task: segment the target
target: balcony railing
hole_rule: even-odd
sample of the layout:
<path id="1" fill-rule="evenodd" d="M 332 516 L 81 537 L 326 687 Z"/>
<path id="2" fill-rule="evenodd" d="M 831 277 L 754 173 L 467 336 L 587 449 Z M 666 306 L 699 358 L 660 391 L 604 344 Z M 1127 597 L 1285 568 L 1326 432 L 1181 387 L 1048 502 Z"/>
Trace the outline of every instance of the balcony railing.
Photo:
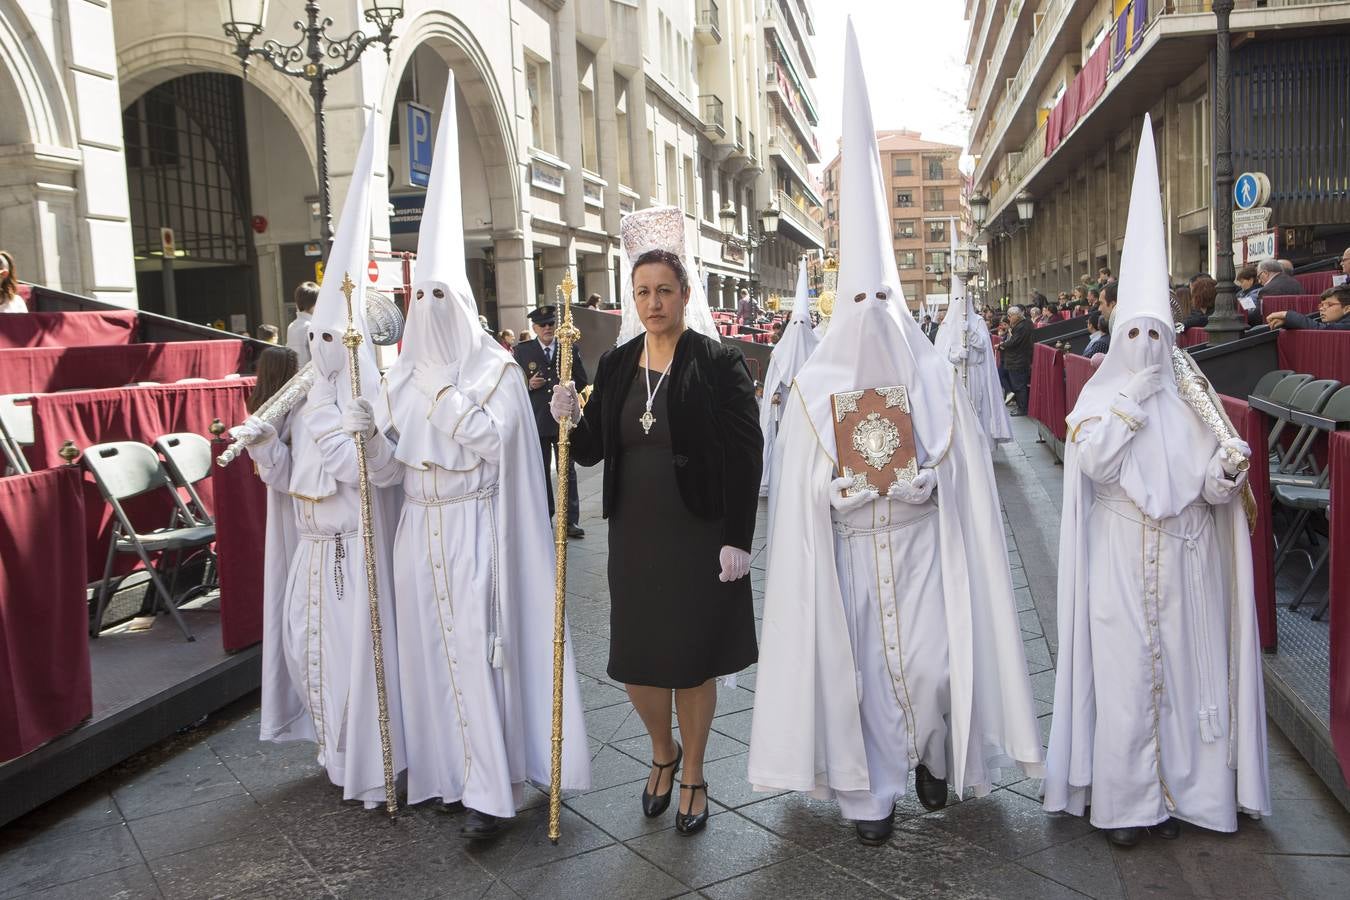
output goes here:
<path id="1" fill-rule="evenodd" d="M 701 39 L 708 44 L 716 44 L 721 42 L 722 38 L 720 27 L 720 15 L 718 5 L 714 0 L 700 0 L 697 16 L 695 31 L 696 39 Z"/>
<path id="2" fill-rule="evenodd" d="M 724 104 L 720 98 L 711 94 L 700 95 L 700 116 L 705 133 L 712 133 L 720 138 L 726 135 Z"/>
<path id="3" fill-rule="evenodd" d="M 818 248 L 824 248 L 824 227 L 816 222 L 805 208 L 805 202 L 794 200 L 789 194 L 780 190 L 778 194 L 778 206 L 781 216 L 789 221 L 794 228 L 814 242 L 814 246 Z"/>
<path id="4" fill-rule="evenodd" d="M 809 171 L 807 162 L 798 142 L 792 137 L 788 131 L 780 126 L 769 136 L 770 149 L 785 158 L 796 176 L 806 184 L 809 177 Z"/>
<path id="5" fill-rule="evenodd" d="M 1044 41 L 1058 31 L 1062 21 L 1056 21 L 1052 29 L 1046 28 L 1057 15 L 1072 6 L 1073 0 L 1053 0 L 1045 12 L 1041 27 L 1032 37 L 1031 46 L 1027 51 L 1018 74 L 1035 60 L 1036 46 L 1044 47 Z M 987 58 L 1000 61 L 1004 58 L 1014 30 L 1026 6 L 1025 2 L 1010 3 L 994 47 L 994 53 Z M 996 90 L 999 79 L 995 77 L 997 67 L 991 67 L 990 71 L 984 74 L 986 81 L 981 87 L 979 101 L 976 107 L 976 121 L 980 120 L 982 114 L 999 95 Z"/>

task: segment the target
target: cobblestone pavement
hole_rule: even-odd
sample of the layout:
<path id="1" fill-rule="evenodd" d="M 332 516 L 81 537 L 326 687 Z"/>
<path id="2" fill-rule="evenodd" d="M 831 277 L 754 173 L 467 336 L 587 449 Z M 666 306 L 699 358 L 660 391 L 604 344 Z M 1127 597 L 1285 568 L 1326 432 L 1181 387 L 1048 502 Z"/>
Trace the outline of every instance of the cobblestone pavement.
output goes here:
<path id="1" fill-rule="evenodd" d="M 0 831 L 0 897 L 257 897 L 508 898 L 774 897 L 1260 897 L 1346 896 L 1350 891 L 1350 819 L 1277 731 L 1270 733 L 1275 816 L 1264 822 L 1244 821 L 1237 835 L 1217 835 L 1188 827 L 1176 842 L 1152 838 L 1131 851 L 1116 851 L 1082 819 L 1044 814 L 1037 805 L 1038 781 L 1011 778 L 990 795 L 926 814 L 913 800 L 900 805 L 895 838 L 884 848 L 864 849 L 832 805 L 790 795 L 753 794 L 744 778 L 755 674 L 751 668 L 733 689 L 722 688 L 706 768 L 714 814 L 705 833 L 688 839 L 673 831 L 673 811 L 654 821 L 642 817 L 638 802 L 651 755 L 644 732 L 621 687 L 605 678 L 608 616 L 605 574 L 606 524 L 598 518 L 600 480 L 594 470 L 581 478 L 586 539 L 570 543 L 570 612 L 593 760 L 594 790 L 566 798 L 562 840 L 556 848 L 545 839 L 545 795 L 535 791 L 507 834 L 489 846 L 468 846 L 456 836 L 460 817 L 425 804 L 391 821 L 343 802 L 318 770 L 308 745 L 260 745 L 255 694 Z M 1006 516 L 1021 625 L 1043 734 L 1047 734 L 1053 686 L 1054 552 L 1058 519 L 1058 472 L 1023 420 L 1017 422 L 1025 440 L 996 454 Z M 752 573 L 757 595 L 764 585 L 764 538 L 761 520 Z"/>

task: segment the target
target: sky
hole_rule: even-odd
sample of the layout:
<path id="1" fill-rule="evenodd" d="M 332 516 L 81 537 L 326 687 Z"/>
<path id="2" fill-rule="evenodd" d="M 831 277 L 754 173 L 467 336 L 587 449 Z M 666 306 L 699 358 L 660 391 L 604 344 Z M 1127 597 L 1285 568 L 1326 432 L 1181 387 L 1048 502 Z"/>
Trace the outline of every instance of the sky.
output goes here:
<path id="1" fill-rule="evenodd" d="M 841 124 L 846 17 L 851 15 L 858 35 L 876 126 L 879 130 L 906 129 L 921 131 L 924 138 L 966 146 L 967 132 L 965 103 L 968 74 L 964 62 L 967 25 L 963 18 L 965 0 L 812 0 L 816 31 L 814 43 L 818 74 L 813 86 L 821 113 L 817 136 L 825 164 L 836 155 Z"/>

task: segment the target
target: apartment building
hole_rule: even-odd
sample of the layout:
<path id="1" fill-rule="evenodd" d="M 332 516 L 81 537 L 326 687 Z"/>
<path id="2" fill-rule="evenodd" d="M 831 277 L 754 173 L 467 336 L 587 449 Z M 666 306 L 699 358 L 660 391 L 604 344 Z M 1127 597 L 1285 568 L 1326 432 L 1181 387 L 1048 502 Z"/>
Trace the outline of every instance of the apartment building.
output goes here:
<path id="1" fill-rule="evenodd" d="M 925 140 L 915 131 L 893 130 L 876 133 L 883 171 L 888 175 L 888 196 L 892 204 L 894 251 L 905 296 L 911 308 L 916 310 L 922 301 L 931 308 L 944 306 L 950 293 L 950 249 L 954 230 L 957 245 L 965 244 L 972 236 L 968 202 L 968 179 L 959 169 L 961 146 Z M 839 171 L 843 155 L 837 155 L 823 171 L 824 219 L 827 252 L 839 253 Z"/>
<path id="2" fill-rule="evenodd" d="M 1216 268 L 1213 237 L 1215 17 L 1207 0 L 967 0 L 970 130 L 975 195 L 988 203 L 983 225 L 992 296 L 1021 300 L 1033 289 L 1052 296 L 1102 266 L 1117 267 L 1124 234 L 1135 151 L 1144 114 L 1152 114 L 1168 225 L 1168 254 L 1174 279 Z M 1272 184 L 1269 225 L 1278 234 L 1279 255 L 1299 263 L 1316 261 L 1339 251 L 1348 241 L 1350 158 L 1323 148 L 1344 145 L 1344 85 L 1350 82 L 1350 4 L 1312 0 L 1237 0 L 1231 19 L 1231 133 L 1234 172 L 1264 171 Z"/>

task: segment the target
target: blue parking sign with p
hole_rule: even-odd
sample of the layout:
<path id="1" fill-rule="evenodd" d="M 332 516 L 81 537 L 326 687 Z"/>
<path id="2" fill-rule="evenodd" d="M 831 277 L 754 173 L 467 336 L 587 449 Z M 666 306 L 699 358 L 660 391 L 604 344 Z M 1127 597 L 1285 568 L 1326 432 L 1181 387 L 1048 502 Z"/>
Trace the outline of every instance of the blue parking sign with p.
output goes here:
<path id="1" fill-rule="evenodd" d="M 432 163 L 435 135 L 433 127 L 433 114 L 430 108 L 406 101 L 403 105 L 402 126 L 402 135 L 408 169 L 408 183 L 413 186 L 425 188 L 429 185 Z"/>

